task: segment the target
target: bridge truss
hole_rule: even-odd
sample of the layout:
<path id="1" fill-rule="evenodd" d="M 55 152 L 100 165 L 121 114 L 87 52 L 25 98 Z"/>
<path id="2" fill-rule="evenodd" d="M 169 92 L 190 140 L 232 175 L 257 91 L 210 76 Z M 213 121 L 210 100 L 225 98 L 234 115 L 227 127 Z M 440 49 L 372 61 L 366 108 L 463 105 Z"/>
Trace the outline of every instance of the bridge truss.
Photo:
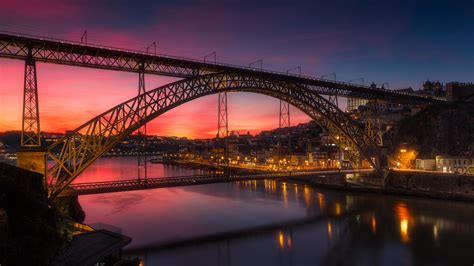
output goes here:
<path id="1" fill-rule="evenodd" d="M 363 128 L 351 120 L 350 117 L 310 88 L 306 88 L 294 83 L 268 79 L 263 76 L 238 73 L 221 73 L 219 74 L 210 74 L 181 80 L 149 91 L 120 104 L 89 121 L 77 129 L 68 133 L 64 138 L 47 148 L 47 155 L 54 163 L 52 167 L 48 169 L 47 176 L 52 187 L 51 197 L 55 197 L 83 171 L 104 153 L 111 149 L 114 145 L 146 123 L 169 110 L 187 102 L 204 96 L 227 91 L 240 91 L 253 92 L 268 95 L 285 101 L 298 108 L 315 120 L 330 133 L 333 138 L 346 152 L 353 163 L 357 164 L 360 157 L 365 158 L 375 168 L 379 167 L 373 160 L 376 155 L 377 145 L 365 136 Z"/>
<path id="2" fill-rule="evenodd" d="M 47 39 L 42 37 L 21 35 L 14 33 L 0 33 L 0 57 L 7 58 L 25 60 L 31 55 L 31 59 L 36 61 L 66 65 L 113 70 L 140 73 L 186 78 L 211 73 L 224 73 L 239 72 L 249 74 L 258 74 L 274 80 L 287 81 L 316 89 L 319 94 L 328 95 L 349 96 L 362 99 L 380 99 L 399 103 L 420 104 L 444 101 L 444 99 L 431 96 L 425 96 L 411 93 L 371 87 L 353 83 L 330 80 L 294 74 L 232 65 L 213 62 L 208 62 L 185 58 L 115 48 L 55 39 Z"/>

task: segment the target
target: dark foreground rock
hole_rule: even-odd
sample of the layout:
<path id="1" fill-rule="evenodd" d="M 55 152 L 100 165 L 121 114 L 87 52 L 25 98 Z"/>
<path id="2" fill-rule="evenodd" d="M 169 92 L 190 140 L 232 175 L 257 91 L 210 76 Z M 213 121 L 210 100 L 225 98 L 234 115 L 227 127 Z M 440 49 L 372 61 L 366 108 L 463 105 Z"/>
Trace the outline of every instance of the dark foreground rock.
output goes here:
<path id="1" fill-rule="evenodd" d="M 58 230 L 59 226 L 58 214 L 55 207 L 48 207 L 47 194 L 42 185 L 42 176 L 38 174 L 12 166 L 6 164 L 0 163 L 0 210 L 2 210 L 2 219 L 0 219 L 0 261 L 0 265 L 49 265 L 52 259 L 61 249 L 64 243 L 65 239 Z"/>

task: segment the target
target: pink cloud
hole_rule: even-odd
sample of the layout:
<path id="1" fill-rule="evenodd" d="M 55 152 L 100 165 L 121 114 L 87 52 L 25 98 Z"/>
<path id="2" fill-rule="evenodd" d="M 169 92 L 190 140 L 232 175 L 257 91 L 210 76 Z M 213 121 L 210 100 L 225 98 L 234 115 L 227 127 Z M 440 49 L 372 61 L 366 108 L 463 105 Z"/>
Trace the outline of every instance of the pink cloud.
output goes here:
<path id="1" fill-rule="evenodd" d="M 19 1 L 1 0 L 0 5 L 2 9 L 2 13 L 7 14 L 11 14 L 20 17 L 37 19 L 46 20 L 54 20 L 60 18 L 70 18 L 73 16 L 80 14 L 82 9 L 80 3 L 71 1 L 53 0 L 49 0 L 47 1 L 39 0 Z"/>

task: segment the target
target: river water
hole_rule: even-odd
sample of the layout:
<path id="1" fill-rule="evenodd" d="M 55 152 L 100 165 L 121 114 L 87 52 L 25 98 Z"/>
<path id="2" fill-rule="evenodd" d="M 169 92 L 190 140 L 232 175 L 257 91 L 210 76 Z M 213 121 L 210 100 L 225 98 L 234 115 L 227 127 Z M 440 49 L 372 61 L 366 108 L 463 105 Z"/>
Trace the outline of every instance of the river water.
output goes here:
<path id="1" fill-rule="evenodd" d="M 91 224 L 101 223 L 121 228 L 123 234 L 132 237 L 132 242 L 124 250 L 124 256 L 141 258 L 144 265 L 398 265 L 474 265 L 474 204 L 460 202 L 325 190 L 294 183 L 261 180 L 137 191 L 81 196 L 80 202 L 86 214 L 86 223 Z M 135 158 L 105 158 L 99 160 L 74 182 L 128 179 L 137 175 L 137 164 Z M 160 177 L 199 174 L 203 171 L 153 163 L 148 170 L 149 177 Z"/>

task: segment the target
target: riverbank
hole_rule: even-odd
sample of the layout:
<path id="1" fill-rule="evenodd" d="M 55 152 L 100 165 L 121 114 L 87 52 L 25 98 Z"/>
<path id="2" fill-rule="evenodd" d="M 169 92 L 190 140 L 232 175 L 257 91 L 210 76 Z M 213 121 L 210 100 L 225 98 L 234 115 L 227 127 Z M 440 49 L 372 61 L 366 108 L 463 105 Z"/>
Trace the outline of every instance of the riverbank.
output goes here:
<path id="1" fill-rule="evenodd" d="M 474 202 L 474 176 L 438 173 L 425 173 L 405 171 L 407 172 L 390 171 L 385 179 L 369 176 L 359 176 L 352 179 L 348 179 L 343 175 L 331 175 L 321 176 L 317 178 L 313 176 L 303 176 L 286 178 L 286 180 L 315 187 L 363 193 L 377 193 L 381 194 L 420 197 L 435 199 Z"/>

